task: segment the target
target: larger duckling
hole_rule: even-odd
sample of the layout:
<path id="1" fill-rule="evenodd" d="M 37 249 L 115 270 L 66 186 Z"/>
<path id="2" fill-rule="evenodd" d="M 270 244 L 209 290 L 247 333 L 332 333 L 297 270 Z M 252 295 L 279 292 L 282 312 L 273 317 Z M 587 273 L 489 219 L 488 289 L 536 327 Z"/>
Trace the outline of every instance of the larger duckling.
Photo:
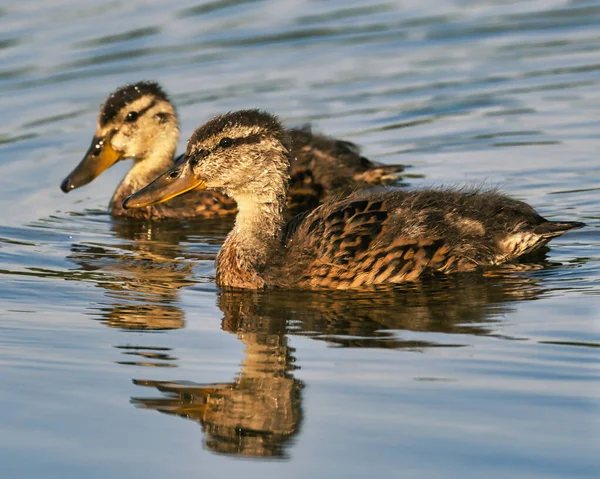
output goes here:
<path id="1" fill-rule="evenodd" d="M 227 237 L 216 261 L 216 279 L 219 286 L 252 289 L 269 287 L 354 289 L 373 285 L 392 284 L 415 280 L 428 273 L 445 273 L 462 272 L 509 262 L 534 252 L 568 230 L 581 227 L 583 223 L 547 221 L 530 206 L 494 191 L 469 191 L 446 189 L 433 189 L 418 191 L 359 192 L 341 200 L 326 203 L 285 223 L 283 218 L 290 168 L 290 157 L 285 131 L 276 117 L 258 110 L 245 110 L 216 117 L 197 129 L 189 141 L 183 161 L 126 200 L 123 206 L 127 208 L 145 207 L 159 203 L 191 189 L 220 189 L 237 202 L 238 210 L 234 228 Z"/>
<path id="2" fill-rule="evenodd" d="M 89 183 L 108 168 L 123 159 L 134 159 L 133 165 L 114 193 L 109 206 L 113 215 L 146 219 L 153 218 L 214 217 L 236 213 L 235 202 L 220 192 L 212 191 L 182 196 L 165 205 L 157 205 L 135 210 L 124 210 L 121 205 L 124 199 L 147 184 L 173 165 L 179 134 L 179 123 L 175 108 L 162 88 L 156 82 L 140 82 L 119 88 L 107 98 L 101 107 L 96 132 L 91 145 L 83 160 L 61 184 L 61 188 L 65 193 Z M 292 173 L 289 194 L 289 209 L 298 212 L 313 208 L 330 197 L 358 189 L 383 184 L 389 184 L 398 179 L 398 173 L 404 169 L 401 165 L 384 165 L 376 164 L 361 156 L 359 148 L 351 143 L 312 133 L 308 128 L 288 130 L 292 155 Z"/>

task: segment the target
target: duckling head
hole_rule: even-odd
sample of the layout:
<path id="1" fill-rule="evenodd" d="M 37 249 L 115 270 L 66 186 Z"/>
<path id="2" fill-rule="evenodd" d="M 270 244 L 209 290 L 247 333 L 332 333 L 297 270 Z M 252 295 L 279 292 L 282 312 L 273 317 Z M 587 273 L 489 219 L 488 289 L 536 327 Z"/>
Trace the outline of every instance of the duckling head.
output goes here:
<path id="1" fill-rule="evenodd" d="M 88 150 L 80 164 L 67 176 L 60 186 L 65 194 L 71 190 L 88 184 L 105 170 L 121 159 L 133 159 L 137 161 L 160 161 L 167 157 L 171 160 L 175 151 L 179 135 L 178 118 L 174 107 L 161 87 L 156 82 L 141 82 L 121 87 L 111 94 L 101 106 L 95 135 Z"/>
<path id="2" fill-rule="evenodd" d="M 241 210 L 246 203 L 272 203 L 283 204 L 289 180 L 290 160 L 285 130 L 277 118 L 265 111 L 254 110 L 242 110 L 215 117 L 195 130 L 189 141 L 185 155 L 170 169 L 144 188 L 127 198 L 123 204 L 125 208 L 143 207 L 166 201 L 185 192 L 195 189 L 219 189 L 236 201 Z"/>

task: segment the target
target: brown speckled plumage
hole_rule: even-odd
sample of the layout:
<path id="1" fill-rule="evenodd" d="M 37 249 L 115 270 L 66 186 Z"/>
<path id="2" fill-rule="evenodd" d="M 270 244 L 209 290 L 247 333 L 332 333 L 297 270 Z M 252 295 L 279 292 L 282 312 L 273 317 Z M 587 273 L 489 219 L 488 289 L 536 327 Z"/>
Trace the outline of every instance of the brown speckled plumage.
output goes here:
<path id="1" fill-rule="evenodd" d="M 162 175 L 171 178 L 171 189 L 193 177 L 205 187 L 220 189 L 238 202 L 239 211 L 234 228 L 227 238 L 217 259 L 217 283 L 222 286 L 257 290 L 266 287 L 351 289 L 413 281 L 427 274 L 463 272 L 513 261 L 546 245 L 551 238 L 584 224 L 575 222 L 550 222 L 539 215 L 527 204 L 494 191 L 435 189 L 408 192 L 397 190 L 355 193 L 344 199 L 325 203 L 313 211 L 297 216 L 285 226 L 282 215 L 290 170 L 289 153 L 283 142 L 283 127 L 274 127 L 275 117 L 264 112 L 252 110 L 231 113 L 214 119 L 196 130 L 189 143 L 185 158 L 178 167 Z M 127 200 L 132 207 L 164 199 L 160 178 Z M 221 147 L 222 138 L 228 138 L 228 147 Z"/>
<path id="2" fill-rule="evenodd" d="M 451 189 L 432 189 L 417 191 L 392 191 L 356 194 L 344 200 L 323 205 L 307 215 L 283 237 L 286 256 L 295 258 L 265 270 L 266 283 L 287 286 L 298 285 L 303 287 L 349 289 L 373 285 L 411 281 L 430 273 L 468 272 L 481 267 L 503 264 L 532 253 L 546 245 L 552 238 L 582 224 L 573 222 L 550 222 L 539 215 L 527 204 L 510 198 L 496 191 L 475 191 Z"/>
<path id="3" fill-rule="evenodd" d="M 183 218 L 195 217 L 202 218 L 232 215 L 237 211 L 235 202 L 219 191 L 209 191 L 188 193 L 166 204 L 137 209 L 125 210 L 121 206 L 124 199 L 174 165 L 174 155 L 179 136 L 178 116 L 175 109 L 164 90 L 156 82 L 139 82 L 118 89 L 107 98 L 101 107 L 95 136 L 90 148 L 81 164 L 65 180 L 61 188 L 66 192 L 91 182 L 102 170 L 93 174 L 89 172 L 90 166 L 108 146 L 120 155 L 118 159 L 133 158 L 134 165 L 115 192 L 110 203 L 111 215 L 140 219 Z M 375 164 L 360 155 L 359 147 L 351 143 L 312 133 L 308 127 L 286 131 L 292 153 L 292 177 L 288 196 L 289 212 L 296 213 L 314 208 L 330 197 L 370 186 L 392 183 L 398 179 L 398 173 L 404 169 L 401 165 L 387 166 Z"/>
<path id="4" fill-rule="evenodd" d="M 360 148 L 353 143 L 314 133 L 307 127 L 288 129 L 288 135 L 291 157 L 291 169 L 290 186 L 288 192 L 288 208 L 295 212 L 299 212 L 314 208 L 320 204 L 339 196 L 353 191 L 376 186 L 390 185 L 398 181 L 398 175 L 405 168 L 401 165 L 385 165 L 370 161 L 360 154 Z"/>

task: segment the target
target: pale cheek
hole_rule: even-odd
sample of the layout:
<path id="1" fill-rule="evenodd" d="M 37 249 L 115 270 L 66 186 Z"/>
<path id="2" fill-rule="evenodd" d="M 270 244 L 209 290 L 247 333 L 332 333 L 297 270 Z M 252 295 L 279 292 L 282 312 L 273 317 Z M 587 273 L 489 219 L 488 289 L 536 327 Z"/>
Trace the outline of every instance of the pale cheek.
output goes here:
<path id="1" fill-rule="evenodd" d="M 137 150 L 137 146 L 138 141 L 135 137 L 134 132 L 130 129 L 120 129 L 118 133 L 117 133 L 112 137 L 111 142 L 112 146 L 119 151 L 127 151 Z"/>
<path id="2" fill-rule="evenodd" d="M 123 150 L 126 145 L 127 144 L 126 139 L 122 133 L 123 132 L 117 132 L 119 133 L 113 135 L 111 139 L 111 145 L 116 149 L 120 151 Z"/>

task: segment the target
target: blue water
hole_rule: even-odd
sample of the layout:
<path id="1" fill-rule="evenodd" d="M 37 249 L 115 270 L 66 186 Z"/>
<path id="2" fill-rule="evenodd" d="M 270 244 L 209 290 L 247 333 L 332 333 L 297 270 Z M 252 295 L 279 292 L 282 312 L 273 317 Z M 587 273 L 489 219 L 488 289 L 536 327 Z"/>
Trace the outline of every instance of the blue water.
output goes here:
<path id="1" fill-rule="evenodd" d="M 597 478 L 600 470 L 600 165 L 600 1 L 425 0 L 417 2 L 299 1 L 126 2 L 4 1 L 0 7 L 0 405 L 0 476 L 20 478 L 193 477 L 246 477 Z M 83 156 L 94 131 L 99 103 L 119 85 L 144 79 L 159 80 L 176 103 L 182 122 L 181 150 L 192 129 L 212 115 L 248 106 L 273 110 L 290 126 L 311 122 L 315 129 L 360 143 L 369 159 L 409 165 L 407 186 L 462 184 L 496 187 L 533 205 L 546 217 L 586 222 L 589 226 L 554 240 L 542 268 L 449 278 L 379 293 L 223 293 L 214 284 L 214 258 L 231 225 L 229 221 L 138 223 L 110 219 L 106 204 L 128 165 L 118 165 L 87 186 L 64 196 L 58 184 Z"/>

